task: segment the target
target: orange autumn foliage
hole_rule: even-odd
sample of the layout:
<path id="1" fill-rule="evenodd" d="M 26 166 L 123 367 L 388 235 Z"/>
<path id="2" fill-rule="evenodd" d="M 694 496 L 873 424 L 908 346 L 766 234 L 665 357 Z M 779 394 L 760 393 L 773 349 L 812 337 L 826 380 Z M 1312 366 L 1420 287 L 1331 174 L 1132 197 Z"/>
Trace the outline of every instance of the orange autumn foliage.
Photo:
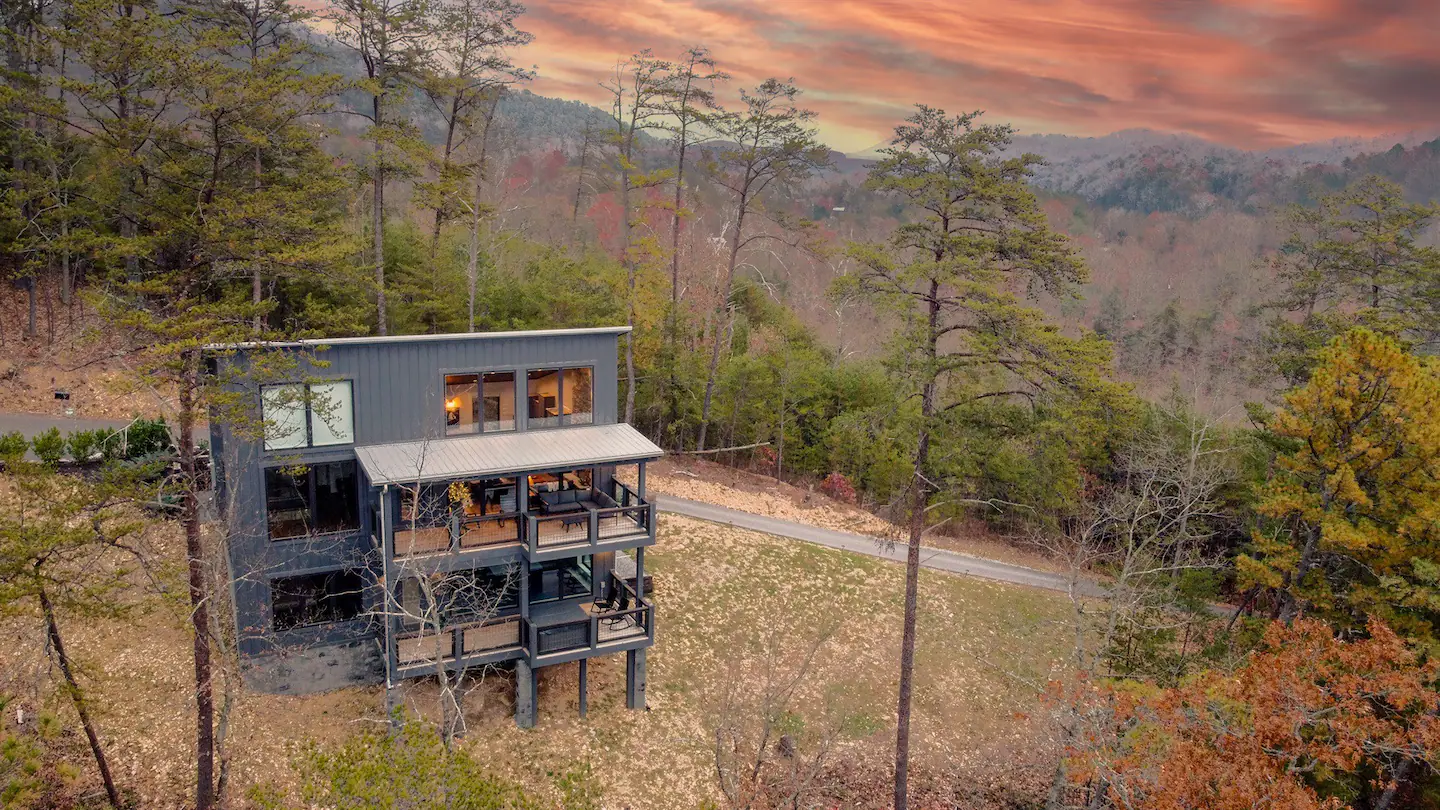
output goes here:
<path id="1" fill-rule="evenodd" d="M 1089 750 L 1072 750 L 1080 780 L 1104 785 L 1114 806 L 1162 810 L 1336 810 L 1346 805 L 1327 789 L 1348 775 L 1375 773 L 1374 790 L 1383 790 L 1403 760 L 1431 761 L 1440 749 L 1440 694 L 1433 689 L 1438 673 L 1436 662 L 1422 662 L 1388 626 L 1372 620 L 1368 638 L 1347 641 L 1336 637 L 1325 623 L 1302 619 L 1291 625 L 1272 623 L 1260 648 L 1231 674 L 1210 672 L 1174 689 L 1152 690 L 1132 684 L 1109 686 L 1104 690 L 1114 721 L 1104 739 L 1088 738 Z"/>

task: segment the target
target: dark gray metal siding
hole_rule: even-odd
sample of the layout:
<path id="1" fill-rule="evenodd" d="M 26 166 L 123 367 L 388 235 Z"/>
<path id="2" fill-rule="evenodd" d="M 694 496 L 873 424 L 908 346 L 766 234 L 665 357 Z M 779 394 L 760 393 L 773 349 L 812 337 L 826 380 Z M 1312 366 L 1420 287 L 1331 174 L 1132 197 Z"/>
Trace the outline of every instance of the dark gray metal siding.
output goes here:
<path id="1" fill-rule="evenodd" d="M 584 366 L 594 367 L 594 424 L 613 424 L 618 420 L 617 334 L 593 333 L 496 338 L 337 345 L 315 354 L 325 366 L 298 370 L 295 378 L 352 380 L 355 445 L 428 439 L 444 441 L 443 378 L 447 373 L 515 370 L 522 398 L 516 414 L 524 430 L 523 389 L 527 369 Z M 256 442 L 212 422 L 212 443 L 223 456 L 216 465 L 225 472 L 223 513 L 230 517 L 229 553 L 240 651 L 245 656 L 373 637 L 379 625 L 367 619 L 277 633 L 270 632 L 270 579 L 352 566 L 379 575 L 380 559 L 371 544 L 369 488 L 360 471 L 361 531 L 351 534 L 273 542 L 267 538 L 263 471 L 268 466 L 356 459 L 352 445 L 267 452 Z M 245 350 L 221 357 L 222 375 L 245 367 Z M 259 381 L 251 381 L 257 413 Z M 378 601 L 376 588 L 366 598 Z M 378 604 L 366 604 L 366 610 L 378 609 Z"/>

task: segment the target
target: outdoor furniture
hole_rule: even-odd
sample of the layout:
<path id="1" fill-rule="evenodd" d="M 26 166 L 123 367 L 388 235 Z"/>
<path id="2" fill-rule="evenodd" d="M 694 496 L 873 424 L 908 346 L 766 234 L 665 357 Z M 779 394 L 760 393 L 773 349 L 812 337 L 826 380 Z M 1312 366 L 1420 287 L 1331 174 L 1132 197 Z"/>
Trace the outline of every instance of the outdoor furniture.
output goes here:
<path id="1" fill-rule="evenodd" d="M 561 516 L 561 522 L 564 530 L 567 534 L 573 526 L 587 524 L 589 521 L 589 514 L 581 506 L 581 511 L 569 512 Z"/>
<path id="2" fill-rule="evenodd" d="M 619 599 L 612 612 L 623 614 L 631 608 L 631 604 L 629 590 L 623 587 L 618 589 L 619 593 Z M 608 626 L 613 627 L 618 624 L 624 624 L 632 619 L 629 615 L 608 616 L 602 619 Z"/>

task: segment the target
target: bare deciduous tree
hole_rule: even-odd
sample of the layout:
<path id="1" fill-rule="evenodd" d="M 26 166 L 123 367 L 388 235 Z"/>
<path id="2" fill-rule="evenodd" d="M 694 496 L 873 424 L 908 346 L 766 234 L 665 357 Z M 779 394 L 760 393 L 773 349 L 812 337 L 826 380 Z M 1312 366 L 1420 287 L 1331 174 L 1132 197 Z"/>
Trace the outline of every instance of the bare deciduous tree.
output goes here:
<path id="1" fill-rule="evenodd" d="M 712 744 L 716 783 L 730 810 L 777 807 L 806 808 L 822 788 L 821 777 L 832 760 L 844 721 L 831 706 L 819 715 L 807 717 L 800 712 L 800 694 L 810 685 L 816 663 L 839 626 L 835 622 L 821 627 L 807 640 L 794 628 L 775 628 L 757 640 L 753 655 L 732 658 L 711 709 Z"/>
<path id="2" fill-rule="evenodd" d="M 1231 518 L 1222 504 L 1222 491 L 1236 479 L 1235 449 L 1216 422 L 1200 415 L 1176 396 L 1164 406 L 1155 409 L 1152 423 L 1117 454 L 1117 468 L 1113 480 L 1093 486 L 1064 531 L 1037 540 L 1052 556 L 1068 563 L 1074 634 L 1073 667 L 1083 682 L 1098 677 L 1146 677 L 1170 684 L 1179 681 L 1196 661 L 1208 628 L 1216 619 L 1203 593 L 1186 587 L 1187 575 L 1219 568 L 1221 563 L 1210 542 Z M 1106 739 L 1112 713 L 1092 692 L 1082 686 L 1068 691 L 1057 703 L 1056 716 L 1061 753 L 1052 781 L 1047 809 L 1061 809 L 1068 778 L 1066 759 L 1089 740 Z M 1109 575 L 1101 589 L 1092 582 L 1097 573 Z M 1090 794 L 1103 793 L 1103 772 Z"/>

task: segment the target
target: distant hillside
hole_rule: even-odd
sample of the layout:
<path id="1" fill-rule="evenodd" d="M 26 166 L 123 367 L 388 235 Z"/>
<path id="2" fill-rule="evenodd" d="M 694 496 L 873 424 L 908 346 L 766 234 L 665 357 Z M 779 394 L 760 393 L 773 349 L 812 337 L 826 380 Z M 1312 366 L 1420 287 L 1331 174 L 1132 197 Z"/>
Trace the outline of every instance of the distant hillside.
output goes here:
<path id="1" fill-rule="evenodd" d="M 1095 139 L 1055 135 L 1033 135 L 1016 138 L 1014 152 L 1036 152 L 1048 162 L 1036 172 L 1036 185 L 1056 193 L 1078 196 L 1101 206 L 1145 213 L 1172 212 L 1196 215 L 1221 208 L 1254 212 L 1273 205 L 1312 199 L 1316 185 L 1323 189 L 1339 187 L 1369 172 L 1381 173 L 1403 184 L 1415 199 L 1428 199 L 1440 195 L 1440 183 L 1434 181 L 1440 166 L 1433 140 L 1439 133 L 1421 133 L 1366 139 L 1341 139 L 1260 151 L 1247 151 L 1215 144 L 1191 136 L 1131 129 Z"/>

